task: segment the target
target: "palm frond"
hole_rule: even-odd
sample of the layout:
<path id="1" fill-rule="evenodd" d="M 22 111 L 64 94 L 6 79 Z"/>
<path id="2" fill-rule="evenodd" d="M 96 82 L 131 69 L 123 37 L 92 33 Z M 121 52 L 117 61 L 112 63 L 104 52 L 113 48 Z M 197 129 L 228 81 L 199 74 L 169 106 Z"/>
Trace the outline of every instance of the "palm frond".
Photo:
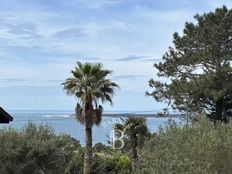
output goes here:
<path id="1" fill-rule="evenodd" d="M 75 109 L 76 117 L 77 120 L 80 121 L 81 124 L 84 124 L 85 122 L 85 114 L 84 110 L 78 102 L 77 105 Z"/>
<path id="2" fill-rule="evenodd" d="M 103 108 L 100 104 L 98 107 L 98 109 L 97 107 L 94 111 L 94 119 L 93 117 L 95 125 L 99 125 L 100 124 L 102 119 Z"/>
<path id="3" fill-rule="evenodd" d="M 65 92 L 69 95 L 75 95 L 78 99 L 78 103 L 76 109 L 76 116 L 78 120 L 82 123 L 88 125 L 90 128 L 94 124 L 99 125 L 101 121 L 101 117 L 103 109 L 101 105 L 99 105 L 100 102 L 104 103 L 105 102 L 110 102 L 112 105 L 112 98 L 117 87 L 119 86 L 114 82 L 106 77 L 111 74 L 113 71 L 103 69 L 103 65 L 99 63 L 86 63 L 82 64 L 81 62 L 77 62 L 77 66 L 71 72 L 72 77 L 68 78 L 62 85 Z"/>

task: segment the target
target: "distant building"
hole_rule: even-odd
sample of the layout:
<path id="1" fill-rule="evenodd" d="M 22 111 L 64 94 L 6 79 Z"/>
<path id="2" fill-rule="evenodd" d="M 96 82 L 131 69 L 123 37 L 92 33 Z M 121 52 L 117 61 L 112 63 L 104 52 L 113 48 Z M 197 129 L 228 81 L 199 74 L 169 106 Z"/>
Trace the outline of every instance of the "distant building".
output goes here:
<path id="1" fill-rule="evenodd" d="M 8 122 L 13 121 L 13 117 L 8 114 L 5 110 L 0 107 L 0 123 L 10 123 Z"/>

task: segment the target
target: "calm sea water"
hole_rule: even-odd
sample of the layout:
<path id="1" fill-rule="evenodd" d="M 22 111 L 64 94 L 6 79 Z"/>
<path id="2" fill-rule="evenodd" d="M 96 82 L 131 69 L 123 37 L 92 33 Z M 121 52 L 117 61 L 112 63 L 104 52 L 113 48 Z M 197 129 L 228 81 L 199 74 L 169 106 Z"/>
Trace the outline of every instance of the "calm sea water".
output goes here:
<path id="1" fill-rule="evenodd" d="M 37 124 L 47 124 L 51 126 L 57 134 L 61 133 L 65 133 L 70 135 L 80 141 L 81 144 L 84 144 L 85 137 L 84 126 L 77 121 L 75 119 L 72 111 L 11 111 L 10 114 L 14 117 L 14 121 L 9 124 L 0 124 L 0 128 L 7 127 L 11 127 L 19 129 L 26 125 L 30 121 Z M 120 123 L 121 120 L 120 117 L 103 116 L 101 125 L 93 127 L 93 143 L 95 144 L 100 142 L 103 143 L 107 143 L 111 134 L 112 130 L 112 126 L 116 123 Z M 152 133 L 157 131 L 160 126 L 164 126 L 170 118 L 168 117 L 156 118 L 158 117 L 147 117 L 147 125 L 149 129 Z M 171 118 L 178 122 L 180 120 L 177 118 Z"/>

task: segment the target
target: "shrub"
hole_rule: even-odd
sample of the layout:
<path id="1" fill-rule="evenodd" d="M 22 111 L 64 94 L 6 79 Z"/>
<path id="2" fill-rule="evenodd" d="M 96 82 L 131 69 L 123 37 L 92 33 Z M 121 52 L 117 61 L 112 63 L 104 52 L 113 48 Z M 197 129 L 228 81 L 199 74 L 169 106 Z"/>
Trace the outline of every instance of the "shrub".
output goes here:
<path id="1" fill-rule="evenodd" d="M 129 174 L 131 170 L 131 164 L 129 159 L 127 156 L 120 153 L 112 150 L 111 153 L 98 153 L 94 155 L 92 167 L 93 169 L 93 173 L 96 174 Z"/>
<path id="2" fill-rule="evenodd" d="M 110 146 L 105 145 L 101 143 L 98 143 L 93 146 L 93 151 L 96 153 L 100 153 L 98 152 L 102 153 L 103 151 L 103 153 L 110 152 L 112 150 Z"/>
<path id="3" fill-rule="evenodd" d="M 12 128 L 0 130 L 0 173 L 3 174 L 42 174 L 40 173 L 52 174 L 56 173 L 57 174 L 71 173 L 75 170 L 80 173 L 82 172 L 82 160 L 76 160 L 79 162 L 72 166 L 72 159 L 80 159 L 82 156 L 82 149 L 79 143 L 74 139 L 67 135 L 55 135 L 52 129 L 45 125 L 36 126 L 36 125 L 32 123 L 28 123 L 23 129 L 19 130 L 12 129 Z"/>
<path id="4" fill-rule="evenodd" d="M 214 127 L 211 122 L 205 119 L 198 119 L 198 121 L 195 121 L 191 124 L 178 125 L 174 122 L 170 122 L 166 127 L 160 129 L 158 133 L 154 134 L 150 140 L 146 142 L 144 147 L 139 157 L 139 168 L 136 172 L 140 174 L 170 173 L 184 173 L 188 174 L 195 173 L 231 173 L 232 167 L 232 123 L 227 124 L 223 124 L 219 123 Z"/>

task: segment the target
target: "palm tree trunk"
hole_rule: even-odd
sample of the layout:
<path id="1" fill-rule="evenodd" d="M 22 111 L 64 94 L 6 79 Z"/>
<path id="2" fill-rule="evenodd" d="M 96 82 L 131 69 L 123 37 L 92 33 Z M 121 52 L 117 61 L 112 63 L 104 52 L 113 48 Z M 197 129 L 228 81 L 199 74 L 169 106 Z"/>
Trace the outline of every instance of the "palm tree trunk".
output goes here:
<path id="1" fill-rule="evenodd" d="M 138 161 L 138 155 L 137 151 L 138 141 L 136 133 L 135 132 L 132 136 L 132 146 L 131 150 L 132 154 L 131 152 L 132 158 L 132 171 L 135 171 L 136 167 L 137 169 Z"/>
<path id="2" fill-rule="evenodd" d="M 91 174 L 91 170 L 92 154 L 92 129 L 87 127 L 85 129 L 86 137 L 85 142 L 86 140 L 85 156 L 84 163 L 84 174 Z"/>

